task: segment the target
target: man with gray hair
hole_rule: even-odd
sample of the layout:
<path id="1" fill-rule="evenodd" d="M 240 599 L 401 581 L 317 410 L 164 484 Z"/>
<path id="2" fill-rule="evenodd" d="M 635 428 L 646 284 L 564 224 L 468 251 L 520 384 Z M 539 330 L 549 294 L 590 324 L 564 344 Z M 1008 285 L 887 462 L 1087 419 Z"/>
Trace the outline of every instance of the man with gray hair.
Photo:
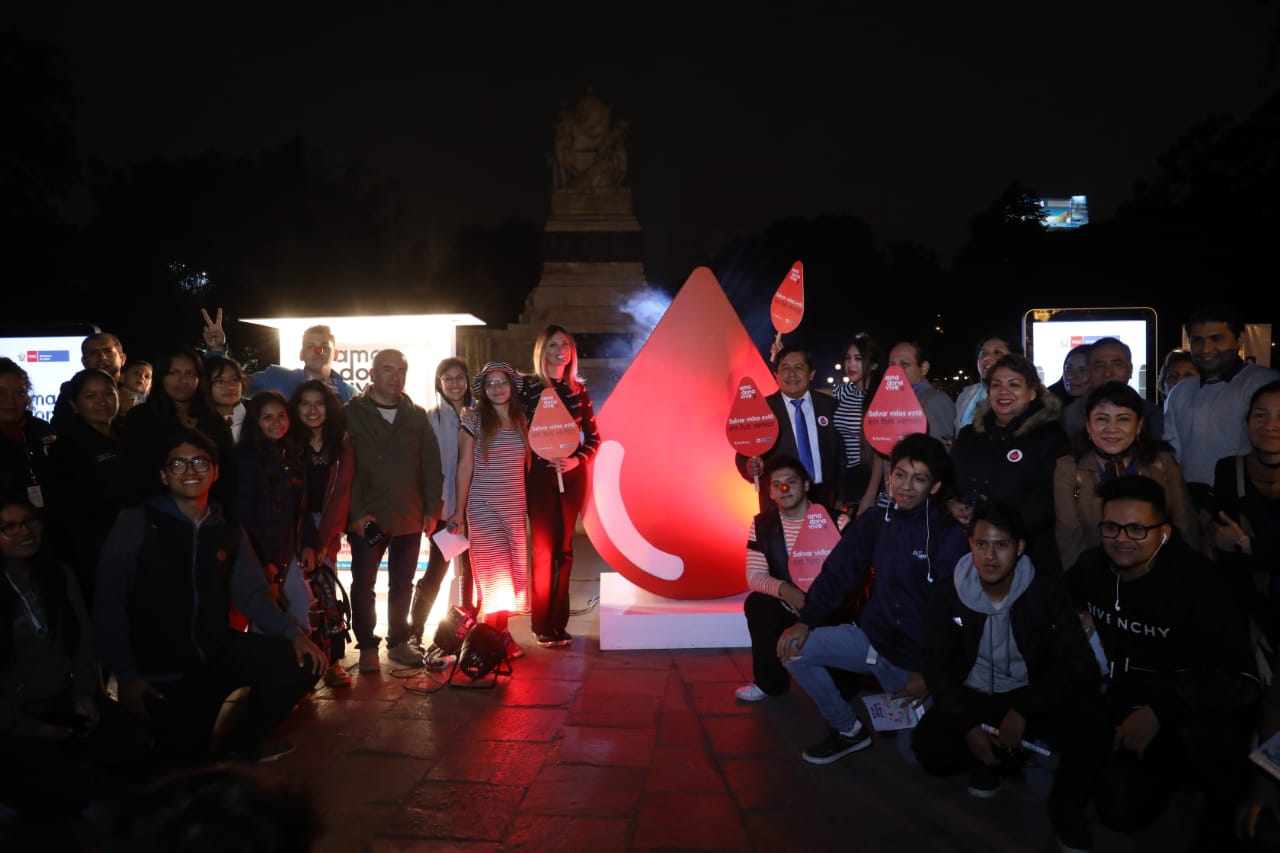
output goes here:
<path id="1" fill-rule="evenodd" d="M 422 654 L 411 645 L 410 605 L 422 534 L 432 532 L 442 509 L 443 478 L 439 446 L 426 411 L 403 393 L 408 365 L 402 351 L 384 348 L 374 356 L 369 387 L 345 406 L 356 459 L 348 520 L 348 538 L 352 553 L 352 621 L 360 656 L 359 668 L 362 673 L 379 672 L 379 637 L 373 633 L 376 624 L 374 582 L 383 554 L 388 555 L 388 658 L 409 666 L 422 666 Z"/>

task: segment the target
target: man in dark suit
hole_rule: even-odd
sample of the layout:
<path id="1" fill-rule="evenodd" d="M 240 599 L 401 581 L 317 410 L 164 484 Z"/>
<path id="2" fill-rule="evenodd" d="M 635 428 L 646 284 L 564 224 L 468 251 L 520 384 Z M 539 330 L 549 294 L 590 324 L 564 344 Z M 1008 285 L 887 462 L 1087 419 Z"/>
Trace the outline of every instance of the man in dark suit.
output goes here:
<path id="1" fill-rule="evenodd" d="M 837 401 L 828 395 L 811 393 L 810 388 L 815 372 L 811 353 L 803 347 L 789 346 L 779 350 L 774 375 L 780 390 L 765 398 L 779 425 L 779 436 L 773 447 L 762 456 L 748 457 L 738 454 L 735 462 L 744 479 L 753 480 L 762 473 L 764 461 L 775 454 L 786 454 L 800 459 L 807 469 L 812 483 L 810 491 L 811 500 L 824 506 L 835 519 L 843 505 L 841 489 L 844 448 L 834 422 Z M 774 505 L 766 487 L 759 491 L 761 513 L 773 509 Z"/>

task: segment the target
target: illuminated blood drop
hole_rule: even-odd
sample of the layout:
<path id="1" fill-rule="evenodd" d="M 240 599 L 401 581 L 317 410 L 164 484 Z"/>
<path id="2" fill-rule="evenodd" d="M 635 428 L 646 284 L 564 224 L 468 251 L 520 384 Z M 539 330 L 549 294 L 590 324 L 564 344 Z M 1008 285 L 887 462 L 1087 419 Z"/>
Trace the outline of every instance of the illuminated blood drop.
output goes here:
<path id="1" fill-rule="evenodd" d="M 901 367 L 892 364 L 887 370 L 863 418 L 863 429 L 868 441 L 875 450 L 884 455 L 890 455 L 894 447 L 901 438 L 912 433 L 927 433 L 927 420 L 920 403 Z"/>
<path id="2" fill-rule="evenodd" d="M 737 473 L 732 449 L 725 446 L 724 426 L 741 376 L 772 376 L 712 272 L 700 267 L 692 273 L 596 416 L 602 441 L 591 468 L 592 485 L 583 515 L 584 525 L 593 545 L 606 563 L 640 588 L 673 599 L 705 599 L 729 596 L 745 590 L 744 543 L 750 520 L 759 509 L 755 489 Z M 771 380 L 763 395 L 777 389 Z"/>

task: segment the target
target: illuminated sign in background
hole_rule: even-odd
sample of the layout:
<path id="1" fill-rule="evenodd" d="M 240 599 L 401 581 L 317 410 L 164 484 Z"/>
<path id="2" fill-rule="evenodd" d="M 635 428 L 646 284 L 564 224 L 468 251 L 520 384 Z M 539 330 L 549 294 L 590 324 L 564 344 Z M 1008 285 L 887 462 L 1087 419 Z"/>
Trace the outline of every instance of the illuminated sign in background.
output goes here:
<path id="1" fill-rule="evenodd" d="M 334 370 L 363 393 L 368 384 L 374 356 L 381 349 L 397 349 L 404 353 L 408 362 L 405 392 L 416 404 L 429 409 L 438 403 L 434 388 L 434 372 L 440 361 L 456 354 L 456 328 L 461 325 L 483 325 L 482 321 L 470 314 L 443 314 L 439 315 L 341 316 L 247 319 L 241 321 L 278 329 L 282 366 L 302 368 L 299 358 L 304 330 L 315 325 L 328 325 L 335 335 L 337 347 L 334 356 Z M 428 622 L 437 622 L 452 603 L 447 595 L 439 595 Z M 338 560 L 340 569 L 350 570 L 350 547 L 344 536 Z M 424 535 L 419 555 L 419 567 L 424 570 L 429 557 L 429 541 Z M 378 583 L 384 586 L 386 563 L 384 559 Z M 480 366 L 468 365 L 474 371 Z M 449 589 L 447 577 L 444 589 Z"/>
<path id="2" fill-rule="evenodd" d="M 1088 207 L 1085 195 L 1075 195 L 1070 197 L 1060 198 L 1045 198 L 1038 201 L 1045 214 L 1043 225 L 1050 229 L 1074 229 L 1088 224 Z"/>
<path id="3" fill-rule="evenodd" d="M 47 421 L 51 418 L 54 406 L 62 384 L 82 368 L 80 360 L 80 344 L 85 339 L 83 335 L 70 336 L 40 336 L 0 338 L 0 357 L 9 357 L 26 371 L 30 378 L 32 387 L 32 409 L 35 415 Z"/>

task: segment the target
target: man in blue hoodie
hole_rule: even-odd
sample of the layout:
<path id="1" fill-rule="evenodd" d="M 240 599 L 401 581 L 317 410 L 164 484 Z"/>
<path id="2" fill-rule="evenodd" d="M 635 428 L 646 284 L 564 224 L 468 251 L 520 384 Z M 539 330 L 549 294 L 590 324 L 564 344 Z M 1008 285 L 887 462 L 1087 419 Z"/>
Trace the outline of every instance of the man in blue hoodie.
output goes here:
<path id="1" fill-rule="evenodd" d="M 954 474 L 944 444 L 928 436 L 915 433 L 900 440 L 890 457 L 890 490 L 893 503 L 888 509 L 865 512 L 848 526 L 808 592 L 795 624 L 780 635 L 776 652 L 793 677 L 814 700 L 831 730 L 828 736 L 802 754 L 810 764 L 828 764 L 871 745 L 871 739 L 831 677 L 827 667 L 874 674 L 884 689 L 919 706 L 928 696 L 921 670 L 928 593 L 934 583 L 948 580 L 959 558 L 967 551 L 964 533 L 945 511 L 945 498 Z M 857 623 L 820 627 L 830 615 L 865 588 L 874 564 L 875 581 Z"/>
<path id="2" fill-rule="evenodd" d="M 98 593 L 94 602 L 94 628 L 103 663 L 118 681 L 120 705 L 146 726 L 156 746 L 159 769 L 200 763 L 211 758 L 212 729 L 227 696 L 248 685 L 247 718 L 223 745 L 223 752 L 254 760 L 270 760 L 289 751 L 285 743 L 263 748 L 263 737 L 288 714 L 328 665 L 324 653 L 309 640 L 308 635 L 269 598 L 263 571 L 241 527 L 228 521 L 208 495 L 218 475 L 217 450 L 212 440 L 196 430 L 183 429 L 157 450 L 157 473 L 167 492 L 121 512 L 103 547 L 98 568 Z M 252 633 L 233 630 L 227 620 L 232 602 L 256 629 Z"/>
<path id="3" fill-rule="evenodd" d="M 1049 798 L 1050 819 L 1062 850 L 1088 850 L 1092 839 L 1082 814 L 1093 775 L 1101 764 L 1106 724 L 1098 691 L 1099 669 L 1064 584 L 1050 573 L 1038 572 L 1025 553 L 1027 534 L 1018 513 L 1005 502 L 994 501 L 975 508 L 969 532 L 970 553 L 961 558 L 949 583 L 936 585 L 931 595 L 923 672 L 934 704 L 913 732 L 912 748 L 924 769 L 941 776 L 970 769 L 969 794 L 987 799 L 997 792 L 1002 774 L 1021 764 L 1024 740 L 1051 732 L 1062 757 Z"/>

